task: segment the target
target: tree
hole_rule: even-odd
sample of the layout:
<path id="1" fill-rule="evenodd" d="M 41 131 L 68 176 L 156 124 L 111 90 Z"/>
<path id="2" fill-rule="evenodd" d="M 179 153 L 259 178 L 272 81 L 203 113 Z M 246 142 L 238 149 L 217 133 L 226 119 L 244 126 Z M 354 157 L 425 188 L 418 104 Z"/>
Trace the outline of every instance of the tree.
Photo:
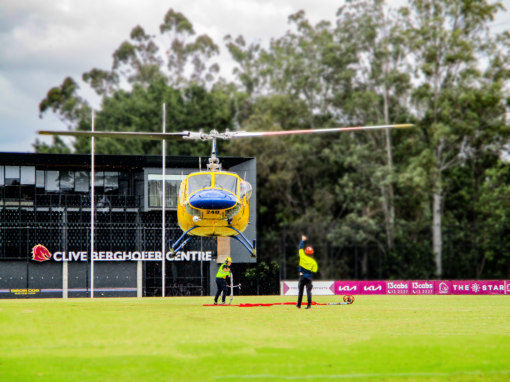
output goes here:
<path id="1" fill-rule="evenodd" d="M 44 113 L 50 110 L 56 114 L 60 121 L 64 123 L 68 129 L 72 129 L 76 127 L 76 121 L 81 119 L 90 114 L 90 109 L 86 101 L 79 96 L 78 93 L 79 86 L 72 78 L 67 77 L 60 86 L 54 87 L 49 90 L 45 99 L 42 100 L 39 106 L 40 118 L 42 118 Z"/>
<path id="2" fill-rule="evenodd" d="M 57 136 L 53 138 L 53 143 L 51 146 L 47 144 L 36 139 L 36 142 L 32 145 L 37 153 L 41 153 L 64 154 L 71 154 L 71 149 L 63 142 L 64 141 Z"/>
<path id="3" fill-rule="evenodd" d="M 173 34 L 173 39 L 164 57 L 159 54 L 159 48 L 155 42 L 154 36 L 148 35 L 140 25 L 132 29 L 129 40 L 122 43 L 113 54 L 113 62 L 111 70 L 94 69 L 83 74 L 83 80 L 91 86 L 102 99 L 102 109 L 96 113 L 96 122 L 97 130 L 120 131 L 161 131 L 161 104 L 167 101 L 169 131 L 195 130 L 201 128 L 226 128 L 231 126 L 231 100 L 224 93 L 225 89 L 219 86 L 209 91 L 205 88 L 206 83 L 211 82 L 219 69 L 217 64 L 208 65 L 211 58 L 220 52 L 218 47 L 208 35 L 200 35 L 193 41 L 187 41 L 194 33 L 193 26 L 185 16 L 170 9 L 166 14 L 160 28 L 161 34 L 168 35 Z M 51 109 L 70 129 L 90 131 L 90 106 L 79 94 L 78 83 L 68 76 L 61 86 L 52 88 L 40 105 L 40 117 Z M 100 139 L 97 144 L 98 153 L 158 154 L 158 142 L 128 142 L 109 139 Z M 206 151 L 198 146 L 194 149 L 186 143 L 177 146 L 174 142 L 167 145 L 168 151 L 175 154 L 196 153 L 203 155 Z M 58 151 L 67 150 L 62 140 L 55 140 L 52 147 L 37 141 L 34 145 L 36 151 Z M 75 152 L 88 152 L 90 143 L 85 139 L 77 139 L 74 145 Z M 168 71 L 163 70 L 166 57 Z M 192 67 L 188 78 L 188 64 Z"/>
<path id="4" fill-rule="evenodd" d="M 147 35 L 142 27 L 137 26 L 131 30 L 130 41 L 124 41 L 113 54 L 113 63 L 111 71 L 106 71 L 95 68 L 88 72 L 84 73 L 82 77 L 83 81 L 89 84 L 96 92 L 99 96 L 109 95 L 120 89 L 121 79 L 124 78 L 130 84 L 139 84 L 146 87 L 153 81 L 164 76 L 161 70 L 162 60 L 157 54 L 159 49 L 153 40 L 154 36 Z"/>
<path id="5" fill-rule="evenodd" d="M 351 123 L 364 125 L 375 124 L 389 124 L 401 122 L 409 122 L 409 113 L 406 105 L 411 86 L 409 72 L 410 66 L 408 60 L 409 48 L 405 43 L 404 15 L 398 10 L 391 9 L 381 0 L 367 2 L 363 1 L 350 4 L 339 9 L 337 13 L 337 27 L 335 32 L 339 40 L 356 40 L 356 46 L 352 49 L 356 58 L 352 66 L 357 72 L 352 93 L 338 93 L 337 100 L 334 105 L 348 115 Z M 397 177 L 395 172 L 392 145 L 391 130 L 366 132 L 373 155 L 365 157 L 369 162 L 371 158 L 379 163 L 373 174 L 379 174 L 374 180 L 380 187 L 381 208 L 384 218 L 387 244 L 390 249 L 394 247 L 395 201 L 394 183 Z"/>
<path id="6" fill-rule="evenodd" d="M 444 172 L 449 169 L 463 162 L 474 139 L 483 131 L 491 130 L 492 140 L 500 132 L 492 130 L 484 120 L 474 123 L 465 114 L 473 112 L 465 101 L 474 95 L 483 80 L 483 75 L 480 69 L 480 61 L 489 53 L 492 46 L 490 35 L 488 35 L 488 23 L 493 20 L 495 13 L 502 8 L 501 3 L 490 4 L 482 0 L 443 1 L 429 0 L 412 0 L 410 4 L 410 12 L 408 30 L 420 85 L 414 90 L 414 100 L 425 144 L 422 153 L 418 159 L 423 167 L 431 164 L 428 168 L 432 190 L 432 213 L 433 249 L 435 257 L 437 278 L 442 276 L 442 229 L 443 200 L 445 185 Z"/>
<path id="7" fill-rule="evenodd" d="M 219 48 L 209 36 L 205 35 L 198 36 L 194 41 L 189 41 L 191 36 L 195 34 L 192 23 L 181 13 L 170 9 L 165 15 L 163 24 L 160 25 L 160 31 L 162 35 L 169 37 L 170 41 L 169 48 L 166 52 L 168 62 L 167 66 L 170 72 L 169 77 L 172 85 L 177 87 L 186 83 L 185 75 L 186 65 L 190 59 L 193 66 L 193 71 L 190 80 L 200 85 L 213 81 L 216 75 L 219 71 L 219 65 L 215 63 L 208 67 L 208 61 L 214 56 L 219 54 Z"/>

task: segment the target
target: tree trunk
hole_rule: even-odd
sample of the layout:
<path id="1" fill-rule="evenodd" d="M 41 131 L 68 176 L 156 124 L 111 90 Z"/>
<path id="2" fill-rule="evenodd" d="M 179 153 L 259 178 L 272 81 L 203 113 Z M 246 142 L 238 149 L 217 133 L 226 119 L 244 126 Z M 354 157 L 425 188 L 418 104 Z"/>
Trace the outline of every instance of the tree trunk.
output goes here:
<path id="1" fill-rule="evenodd" d="M 432 226 L 433 234 L 433 249 L 436 265 L 436 276 L 441 280 L 442 272 L 442 233 L 441 218 L 442 220 L 441 211 L 442 197 L 441 190 L 437 190 L 439 191 L 434 192 L 433 199 L 433 228 Z"/>
<path id="2" fill-rule="evenodd" d="M 361 275 L 362 279 L 367 280 L 368 274 L 368 255 L 366 246 L 364 246 L 361 261 Z"/>
<path id="3" fill-rule="evenodd" d="M 385 220 L 388 248 L 393 250 L 394 244 L 394 224 L 395 216 L 394 201 L 393 178 L 393 165 L 392 154 L 391 133 L 390 129 L 385 129 L 386 140 L 387 163 L 389 170 L 390 182 L 388 186 L 384 187 L 385 191 L 383 195 L 385 202 L 384 210 L 385 212 Z M 383 97 L 384 101 L 384 112 L 385 124 L 389 125 L 389 110 L 387 88 L 385 84 Z"/>

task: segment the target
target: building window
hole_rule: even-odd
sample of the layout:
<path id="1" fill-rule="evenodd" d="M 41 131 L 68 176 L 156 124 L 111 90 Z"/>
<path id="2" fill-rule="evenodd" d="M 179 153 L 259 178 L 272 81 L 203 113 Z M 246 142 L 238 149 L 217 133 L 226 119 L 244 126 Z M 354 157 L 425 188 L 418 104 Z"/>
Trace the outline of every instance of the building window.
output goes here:
<path id="1" fill-rule="evenodd" d="M 131 195 L 130 188 L 130 184 L 131 174 L 126 172 L 123 172 L 119 173 L 119 195 L 126 196 L 127 196 Z"/>
<path id="2" fill-rule="evenodd" d="M 0 166 L 0 199 L 4 199 L 4 166 Z"/>
<path id="3" fill-rule="evenodd" d="M 162 207 L 162 182 L 163 176 L 160 174 L 148 174 L 148 188 L 149 204 L 149 208 L 158 207 Z M 176 208 L 177 206 L 178 193 L 180 185 L 182 181 L 182 175 L 165 175 L 166 189 L 166 199 L 165 204 L 166 208 Z"/>
<path id="4" fill-rule="evenodd" d="M 35 188 L 36 178 L 35 167 L 29 166 L 21 166 L 20 170 L 21 176 L 20 175 L 21 191 L 20 189 L 21 195 L 21 199 L 28 201 L 33 201 L 35 196 Z"/>
<path id="5" fill-rule="evenodd" d="M 58 193 L 60 189 L 59 182 L 59 171 L 46 171 L 45 176 L 45 192 L 48 193 Z"/>
<path id="6" fill-rule="evenodd" d="M 104 179 L 104 193 L 110 195 L 118 195 L 119 183 L 119 176 L 118 172 L 105 172 Z"/>
<path id="7" fill-rule="evenodd" d="M 20 175 L 19 166 L 5 166 L 5 185 L 8 186 L 19 186 L 20 182 Z"/>
<path id="8" fill-rule="evenodd" d="M 76 171 L 75 174 L 75 192 L 84 193 L 89 193 L 90 185 L 90 173 L 85 171 Z"/>
<path id="9" fill-rule="evenodd" d="M 63 193 L 73 193 L 73 192 L 75 188 L 75 172 L 73 171 L 60 171 L 60 192 Z"/>
<path id="10" fill-rule="evenodd" d="M 5 187 L 5 199 L 20 199 L 20 171 L 19 166 L 5 166 L 5 177 L 4 181 Z"/>
<path id="11" fill-rule="evenodd" d="M 94 189 L 95 195 L 103 195 L 104 193 L 104 172 L 100 171 L 99 172 L 95 172 L 94 179 Z"/>
<path id="12" fill-rule="evenodd" d="M 27 166 L 21 166 L 21 184 L 24 185 L 35 185 L 36 177 L 35 171 L 35 167 Z"/>
<path id="13" fill-rule="evenodd" d="M 44 194 L 45 184 L 45 171 L 43 170 L 37 170 L 36 173 L 36 193 L 39 194 Z"/>

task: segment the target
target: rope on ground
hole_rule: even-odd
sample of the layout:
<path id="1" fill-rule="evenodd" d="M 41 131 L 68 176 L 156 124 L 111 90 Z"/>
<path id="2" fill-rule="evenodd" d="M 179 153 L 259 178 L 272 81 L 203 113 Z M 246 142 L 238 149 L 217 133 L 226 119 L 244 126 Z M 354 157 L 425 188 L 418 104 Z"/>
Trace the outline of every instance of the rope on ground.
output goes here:
<path id="1" fill-rule="evenodd" d="M 203 306 L 214 306 L 223 307 L 227 306 L 248 307 L 268 307 L 276 305 L 296 305 L 296 302 L 284 302 L 280 303 L 244 303 L 238 305 L 216 304 L 203 304 Z M 323 303 L 311 302 L 311 305 L 351 305 L 354 301 L 354 296 L 344 296 L 344 302 L 334 303 Z"/>

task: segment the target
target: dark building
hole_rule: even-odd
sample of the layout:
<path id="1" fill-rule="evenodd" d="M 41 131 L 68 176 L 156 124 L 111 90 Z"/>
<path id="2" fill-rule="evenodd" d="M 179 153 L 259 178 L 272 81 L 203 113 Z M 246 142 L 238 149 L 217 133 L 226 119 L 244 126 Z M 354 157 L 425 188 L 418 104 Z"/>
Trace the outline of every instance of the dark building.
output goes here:
<path id="1" fill-rule="evenodd" d="M 55 297 L 90 297 L 90 270 L 91 204 L 90 155 L 0 153 L 0 298 Z M 94 296 L 162 296 L 162 261 L 154 260 L 157 251 L 161 256 L 162 238 L 162 157 L 157 156 L 96 155 L 95 160 L 95 251 L 103 261 L 94 261 Z M 212 295 L 216 290 L 214 279 L 220 261 L 229 254 L 237 264 L 255 262 L 246 249 L 234 240 L 194 237 L 175 260 L 166 261 L 165 295 Z M 208 157 L 168 156 L 166 160 L 166 237 L 175 241 L 183 233 L 177 224 L 177 195 L 181 181 L 186 175 L 206 168 Z M 253 185 L 253 195 L 250 200 L 250 225 L 243 234 L 251 240 L 256 239 L 256 162 L 254 158 L 226 157 L 220 159 L 224 170 L 235 172 Z"/>

